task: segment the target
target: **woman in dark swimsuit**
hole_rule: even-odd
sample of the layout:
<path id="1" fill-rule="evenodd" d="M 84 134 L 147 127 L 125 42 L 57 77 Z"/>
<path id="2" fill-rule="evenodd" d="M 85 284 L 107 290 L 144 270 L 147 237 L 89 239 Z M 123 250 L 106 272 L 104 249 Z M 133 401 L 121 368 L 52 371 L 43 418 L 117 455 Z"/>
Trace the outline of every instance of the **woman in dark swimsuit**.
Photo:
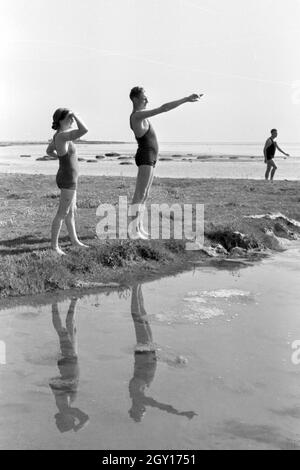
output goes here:
<path id="1" fill-rule="evenodd" d="M 85 247 L 87 246 L 80 242 L 77 236 L 75 225 L 75 217 L 78 174 L 78 163 L 75 146 L 73 141 L 78 139 L 88 132 L 86 127 L 77 116 L 75 116 L 69 109 L 61 108 L 54 113 L 52 128 L 57 131 L 47 149 L 47 155 L 58 157 L 59 161 L 59 168 L 56 179 L 57 185 L 61 191 L 59 208 L 52 225 L 51 248 L 60 255 L 66 255 L 59 247 L 59 236 L 63 221 L 65 221 L 72 244 L 78 247 Z M 79 128 L 75 130 L 70 130 L 74 120 Z"/>
<path id="2" fill-rule="evenodd" d="M 138 148 L 136 156 L 136 163 L 138 167 L 138 174 L 135 192 L 132 203 L 134 209 L 137 214 L 136 225 L 136 234 L 130 234 L 133 238 L 144 239 L 149 239 L 149 234 L 144 230 L 142 222 L 145 206 L 152 185 L 154 174 L 154 169 L 158 160 L 159 146 L 155 132 L 148 118 L 170 111 L 186 103 L 199 101 L 202 95 L 194 94 L 188 97 L 172 102 L 165 104 L 158 108 L 150 110 L 146 110 L 148 100 L 144 88 L 136 87 L 131 90 L 130 97 L 133 103 L 133 111 L 130 117 L 130 126 L 138 143 Z"/>

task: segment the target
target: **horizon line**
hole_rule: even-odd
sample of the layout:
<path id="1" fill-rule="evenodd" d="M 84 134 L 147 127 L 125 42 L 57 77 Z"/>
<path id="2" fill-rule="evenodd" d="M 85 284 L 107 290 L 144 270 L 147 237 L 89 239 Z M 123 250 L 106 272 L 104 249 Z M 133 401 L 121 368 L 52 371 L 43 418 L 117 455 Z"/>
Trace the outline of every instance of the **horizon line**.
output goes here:
<path id="1" fill-rule="evenodd" d="M 262 140 L 260 141 L 161 141 L 160 144 L 189 144 L 212 145 L 254 145 L 261 144 Z M 93 139 L 89 140 L 80 140 L 74 141 L 78 144 L 85 144 L 89 145 L 106 144 L 113 145 L 119 144 L 123 145 L 130 144 L 136 144 L 136 141 L 128 141 L 106 140 L 98 140 Z M 0 145 L 20 145 L 24 144 L 41 145 L 48 144 L 51 140 L 34 140 L 28 139 L 30 140 L 0 140 Z M 295 144 L 299 145 L 300 141 L 282 141 L 283 143 L 288 144 Z"/>

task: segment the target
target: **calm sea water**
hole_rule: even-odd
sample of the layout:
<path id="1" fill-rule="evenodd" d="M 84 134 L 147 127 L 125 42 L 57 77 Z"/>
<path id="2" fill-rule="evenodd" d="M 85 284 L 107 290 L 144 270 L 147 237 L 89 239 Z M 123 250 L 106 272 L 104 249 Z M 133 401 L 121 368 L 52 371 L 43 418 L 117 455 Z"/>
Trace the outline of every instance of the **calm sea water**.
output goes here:
<path id="1" fill-rule="evenodd" d="M 247 178 L 260 179 L 264 176 L 265 167 L 262 155 L 263 144 L 237 143 L 161 143 L 160 148 L 160 154 L 161 160 L 156 170 L 156 176 L 160 177 L 203 178 Z M 106 144 L 100 145 L 94 144 L 78 145 L 78 156 L 86 160 L 80 163 L 80 171 L 82 175 L 136 176 L 136 167 L 133 159 L 136 149 L 136 143 L 126 144 Z M 58 165 L 56 161 L 44 162 L 39 162 L 35 160 L 45 155 L 46 145 L 27 145 L 0 147 L 0 173 L 19 173 L 56 175 Z M 277 157 L 279 169 L 277 179 L 300 180 L 300 144 L 285 144 L 280 145 L 291 155 L 291 159 L 284 159 L 279 153 Z M 121 157 L 107 157 L 101 160 L 96 160 L 95 155 L 103 155 L 110 152 L 117 152 Z M 20 155 L 30 155 L 30 158 L 20 158 Z M 94 164 L 86 161 L 90 159 L 95 160 Z M 127 156 L 129 160 L 122 160 Z"/>

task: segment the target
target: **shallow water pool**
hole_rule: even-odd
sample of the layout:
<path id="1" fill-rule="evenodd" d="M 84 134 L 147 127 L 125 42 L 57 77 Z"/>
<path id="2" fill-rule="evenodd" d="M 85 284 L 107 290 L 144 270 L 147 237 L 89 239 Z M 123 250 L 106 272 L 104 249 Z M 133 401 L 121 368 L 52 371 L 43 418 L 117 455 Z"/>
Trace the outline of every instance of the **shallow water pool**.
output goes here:
<path id="1" fill-rule="evenodd" d="M 300 338 L 299 292 L 300 269 L 300 248 L 295 246 L 287 251 L 253 265 L 225 262 L 209 267 L 200 267 L 182 275 L 133 287 L 125 292 L 110 292 L 81 297 L 75 296 L 62 302 L 51 296 L 48 305 L 31 307 L 25 306 L 0 311 L 0 449 L 234 449 L 300 449 L 300 411 L 299 382 L 300 366 L 293 359 L 293 343 Z"/>

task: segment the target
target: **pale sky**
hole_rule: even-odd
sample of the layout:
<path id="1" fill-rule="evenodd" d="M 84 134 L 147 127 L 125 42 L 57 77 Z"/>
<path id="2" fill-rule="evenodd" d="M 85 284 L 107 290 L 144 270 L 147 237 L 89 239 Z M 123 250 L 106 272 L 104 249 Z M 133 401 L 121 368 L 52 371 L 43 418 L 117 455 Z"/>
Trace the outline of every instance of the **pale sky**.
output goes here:
<path id="1" fill-rule="evenodd" d="M 195 92 L 206 93 L 203 102 L 187 105 L 170 113 L 152 119 L 161 141 L 167 142 L 174 141 L 264 141 L 272 127 L 279 128 L 281 141 L 300 141 L 300 0 L 60 0 L 0 0 L 0 56 L 1 64 L 0 87 L 0 140 L 37 140 L 51 138 L 52 113 L 59 107 L 68 107 L 79 113 L 89 127 L 88 139 L 133 141 L 133 137 L 128 124 L 131 107 L 128 95 L 132 86 L 139 85 L 145 87 L 153 107 Z"/>

